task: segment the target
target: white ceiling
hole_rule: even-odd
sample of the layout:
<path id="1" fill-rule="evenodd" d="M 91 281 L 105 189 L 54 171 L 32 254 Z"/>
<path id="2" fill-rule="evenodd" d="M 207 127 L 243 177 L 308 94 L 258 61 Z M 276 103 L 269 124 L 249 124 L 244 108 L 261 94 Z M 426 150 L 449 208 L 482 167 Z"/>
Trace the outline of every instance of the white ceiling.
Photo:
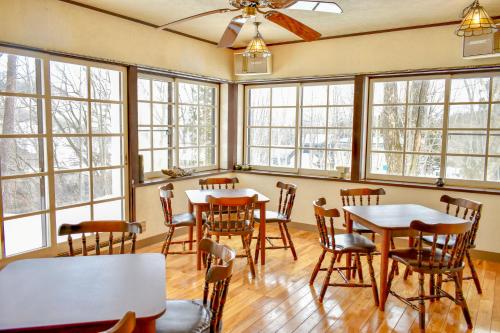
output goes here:
<path id="1" fill-rule="evenodd" d="M 335 14 L 293 10 L 284 10 L 285 13 L 306 24 L 318 31 L 324 36 L 330 36 L 369 31 L 452 21 L 458 20 L 464 7 L 470 4 L 472 0 L 337 0 L 345 13 L 339 15 Z M 76 0 L 79 2 L 158 25 L 203 12 L 221 8 L 230 8 L 227 0 Z M 240 13 L 215 14 L 171 26 L 171 29 L 211 41 L 217 42 L 221 36 L 230 20 Z M 267 43 L 290 41 L 300 39 L 291 33 L 270 22 L 265 22 L 260 29 Z M 235 46 L 243 46 L 253 37 L 254 31 L 252 24 L 247 23 L 244 27 L 237 40 Z M 491 16 L 500 16 L 500 0 L 480 0 L 482 4 Z M 258 20 L 264 20 L 261 15 Z"/>

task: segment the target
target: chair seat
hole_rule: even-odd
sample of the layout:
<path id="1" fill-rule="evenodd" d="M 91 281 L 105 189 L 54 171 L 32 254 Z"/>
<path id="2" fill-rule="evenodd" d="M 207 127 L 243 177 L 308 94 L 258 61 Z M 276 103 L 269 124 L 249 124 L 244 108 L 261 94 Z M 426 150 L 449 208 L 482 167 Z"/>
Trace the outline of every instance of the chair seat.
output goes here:
<path id="1" fill-rule="evenodd" d="M 346 252 L 361 252 L 368 253 L 376 251 L 376 245 L 370 240 L 365 237 L 355 233 L 347 234 L 335 234 L 335 251 Z M 331 248 L 330 246 L 330 250 L 334 250 Z M 331 239 L 331 236 L 328 237 Z"/>
<path id="2" fill-rule="evenodd" d="M 253 231 L 253 227 L 250 221 L 248 220 L 244 221 L 244 225 L 242 226 L 240 221 L 226 221 L 218 222 L 216 218 L 216 222 L 214 226 L 209 222 L 207 220 L 206 224 L 208 231 L 219 232 L 231 232 L 236 230 L 239 232 L 247 233 Z"/>
<path id="3" fill-rule="evenodd" d="M 202 300 L 166 300 L 166 310 L 165 314 L 156 320 L 156 332 L 161 333 L 207 332 L 210 332 L 210 309 L 203 305 Z"/>
<path id="4" fill-rule="evenodd" d="M 266 221 L 267 223 L 280 222 L 289 222 L 289 220 L 284 214 L 274 211 L 267 211 L 266 209 Z M 260 210 L 256 210 L 255 212 L 254 210 L 254 218 L 256 221 L 260 221 Z"/>
<path id="5" fill-rule="evenodd" d="M 372 230 L 356 222 L 353 222 L 352 226 L 352 230 L 355 232 L 360 233 L 375 233 Z"/>
<path id="6" fill-rule="evenodd" d="M 400 262 L 406 266 L 410 266 L 413 271 L 420 272 L 434 273 L 443 272 L 447 272 L 460 269 L 464 266 L 450 269 L 446 267 L 448 264 L 450 258 L 449 254 L 445 254 L 441 268 L 438 265 L 442 258 L 442 253 L 440 249 L 436 249 L 434 256 L 431 248 L 422 248 L 422 265 L 418 266 L 418 250 L 415 248 L 406 248 L 404 249 L 397 249 L 389 251 L 389 257 L 394 260 Z M 429 265 L 429 261 L 433 255 L 434 257 L 434 263 L 432 267 Z"/>
<path id="7" fill-rule="evenodd" d="M 172 224 L 176 226 L 176 227 L 187 226 L 193 226 L 196 224 L 196 220 L 193 214 L 191 213 L 182 213 L 174 215 L 173 214 L 172 220 Z"/>

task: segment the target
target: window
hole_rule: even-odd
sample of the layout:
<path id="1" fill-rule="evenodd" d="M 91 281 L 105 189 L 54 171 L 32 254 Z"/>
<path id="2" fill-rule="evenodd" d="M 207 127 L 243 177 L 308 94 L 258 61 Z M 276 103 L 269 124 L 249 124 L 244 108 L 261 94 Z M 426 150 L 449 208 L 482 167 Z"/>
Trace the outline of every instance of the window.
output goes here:
<path id="1" fill-rule="evenodd" d="M 247 101 L 247 113 L 246 124 L 247 130 L 246 155 L 246 162 L 256 168 L 273 169 L 306 173 L 321 173 L 330 174 L 339 167 L 351 167 L 352 126 L 354 91 L 354 83 L 345 81 L 325 83 L 265 86 L 248 86 L 246 91 Z"/>
<path id="2" fill-rule="evenodd" d="M 218 115 L 218 86 L 213 84 L 185 81 L 141 74 L 138 84 L 139 113 L 138 118 L 139 154 L 143 155 L 145 173 L 155 177 L 161 169 L 171 168 L 175 166 L 200 170 L 212 169 L 217 167 Z"/>
<path id="3" fill-rule="evenodd" d="M 8 257 L 43 248 L 53 254 L 57 246 L 57 228 L 63 223 L 75 223 L 85 220 L 125 219 L 124 160 L 123 73 L 121 68 L 106 68 L 33 53 L 6 52 L 0 49 L 0 180 L 1 186 L 0 201 L 2 205 L 0 220 L 1 258 Z"/>
<path id="4" fill-rule="evenodd" d="M 459 184 L 463 181 L 471 182 L 498 182 L 500 170 L 498 144 L 500 122 L 496 119 L 500 113 L 500 76 L 495 74 L 469 76 L 451 76 L 386 79 L 375 79 L 371 81 L 370 107 L 369 117 L 368 178 L 408 179 L 414 181 L 432 182 L 439 177 L 445 178 L 448 183 Z"/>

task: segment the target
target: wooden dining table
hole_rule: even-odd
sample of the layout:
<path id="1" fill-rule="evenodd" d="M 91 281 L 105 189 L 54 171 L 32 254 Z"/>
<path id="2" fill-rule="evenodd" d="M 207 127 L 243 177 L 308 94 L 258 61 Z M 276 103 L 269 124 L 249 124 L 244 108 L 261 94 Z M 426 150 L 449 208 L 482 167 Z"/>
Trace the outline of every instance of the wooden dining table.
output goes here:
<path id="1" fill-rule="evenodd" d="M 196 218 L 196 230 L 197 244 L 200 242 L 203 237 L 203 232 L 202 228 L 203 224 L 203 220 L 202 215 L 204 211 L 208 211 L 209 207 L 207 199 L 209 195 L 219 198 L 250 197 L 258 194 L 258 204 L 260 212 L 260 221 L 265 221 L 266 215 L 266 204 L 270 201 L 268 197 L 252 189 L 246 188 L 241 189 L 220 189 L 198 190 L 187 190 L 186 193 L 189 203 L 189 210 L 192 214 L 194 211 Z M 261 265 L 265 265 L 265 249 L 266 223 L 259 223 L 260 239 L 260 245 Z M 197 267 L 198 271 L 202 269 L 202 254 L 197 245 Z"/>
<path id="2" fill-rule="evenodd" d="M 135 332 L 155 332 L 156 326 L 154 321 L 166 311 L 165 270 L 165 262 L 163 254 L 125 254 L 123 255 L 109 255 L 51 258 L 21 260 L 8 264 L 0 273 L 0 332 L 34 331 L 39 332 L 98 332 L 111 328 L 128 310 L 136 313 L 137 323 Z"/>
<path id="3" fill-rule="evenodd" d="M 390 242 L 392 237 L 410 237 L 410 243 L 413 236 L 410 231 L 410 225 L 413 220 L 418 220 L 430 224 L 435 224 L 440 223 L 445 224 L 464 223 L 463 219 L 423 206 L 414 204 L 398 204 L 392 205 L 343 206 L 346 215 L 347 232 L 352 234 L 352 227 L 353 221 L 358 223 L 368 228 L 381 236 L 380 251 L 381 256 L 380 260 L 379 305 L 380 310 L 384 310 L 387 297 L 387 286 L 389 259 Z M 351 255 L 346 255 L 346 266 L 350 268 L 351 262 Z M 346 274 L 349 279 L 351 271 L 347 270 Z"/>

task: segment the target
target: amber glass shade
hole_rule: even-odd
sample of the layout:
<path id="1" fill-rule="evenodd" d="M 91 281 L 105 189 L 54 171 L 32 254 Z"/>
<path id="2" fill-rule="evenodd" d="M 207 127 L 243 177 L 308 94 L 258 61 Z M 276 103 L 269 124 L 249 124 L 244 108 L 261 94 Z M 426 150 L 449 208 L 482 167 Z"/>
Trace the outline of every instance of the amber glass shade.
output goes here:
<path id="1" fill-rule="evenodd" d="M 265 58 L 271 56 L 271 52 L 270 51 L 266 45 L 258 29 L 260 23 L 259 22 L 255 22 L 256 29 L 256 33 L 255 37 L 251 40 L 243 54 L 244 57 L 250 58 L 263 57 Z"/>
<path id="2" fill-rule="evenodd" d="M 482 6 L 480 5 L 478 0 L 475 0 L 474 3 L 465 9 L 462 22 L 458 28 L 457 27 L 456 34 L 459 36 L 463 36 L 467 37 L 472 36 L 477 36 L 492 33 L 497 30 L 495 23 Z"/>

